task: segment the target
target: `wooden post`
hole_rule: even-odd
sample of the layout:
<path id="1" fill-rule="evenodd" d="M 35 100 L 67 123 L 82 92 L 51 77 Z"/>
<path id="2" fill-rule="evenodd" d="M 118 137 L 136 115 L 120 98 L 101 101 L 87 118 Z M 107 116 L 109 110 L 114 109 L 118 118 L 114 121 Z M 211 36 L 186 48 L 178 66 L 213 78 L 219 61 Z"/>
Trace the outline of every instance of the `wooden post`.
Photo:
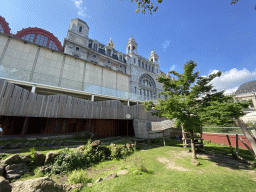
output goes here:
<path id="1" fill-rule="evenodd" d="M 163 139 L 164 145 L 165 147 L 165 142 L 164 133 L 164 129 L 163 132 Z"/>
<path id="2" fill-rule="evenodd" d="M 236 152 L 238 155 L 238 134 L 236 134 Z"/>
<path id="3" fill-rule="evenodd" d="M 239 138 L 250 152 L 256 160 L 256 156 L 253 151 L 254 150 L 251 150 L 247 144 L 246 144 L 244 140 L 243 142 L 243 140 L 240 136 Z"/>
<path id="4" fill-rule="evenodd" d="M 227 137 L 230 148 L 233 158 L 235 158 L 236 160 L 237 156 L 235 154 L 231 145 L 231 143 L 228 135 L 225 136 Z"/>
<path id="5" fill-rule="evenodd" d="M 27 126 L 28 117 L 26 117 L 24 123 L 22 133 L 22 137 L 24 137 L 25 130 Z"/>

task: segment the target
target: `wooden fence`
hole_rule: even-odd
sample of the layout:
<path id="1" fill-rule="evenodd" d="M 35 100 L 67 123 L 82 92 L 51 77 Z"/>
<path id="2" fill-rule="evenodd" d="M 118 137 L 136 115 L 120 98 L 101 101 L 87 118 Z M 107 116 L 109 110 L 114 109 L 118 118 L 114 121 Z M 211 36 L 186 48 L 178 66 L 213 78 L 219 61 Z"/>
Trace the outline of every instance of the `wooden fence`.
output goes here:
<path id="1" fill-rule="evenodd" d="M 0 116 L 12 116 L 35 117 L 62 118 L 74 118 L 97 119 L 127 119 L 125 114 L 130 114 L 132 119 L 140 119 L 158 122 L 159 121 L 166 120 L 166 118 L 161 118 L 153 116 L 149 112 L 145 112 L 143 107 L 140 105 L 127 106 L 123 105 L 120 101 L 116 100 L 98 101 L 99 102 L 90 101 L 78 98 L 65 95 L 38 95 L 31 92 L 4 80 L 0 79 Z"/>

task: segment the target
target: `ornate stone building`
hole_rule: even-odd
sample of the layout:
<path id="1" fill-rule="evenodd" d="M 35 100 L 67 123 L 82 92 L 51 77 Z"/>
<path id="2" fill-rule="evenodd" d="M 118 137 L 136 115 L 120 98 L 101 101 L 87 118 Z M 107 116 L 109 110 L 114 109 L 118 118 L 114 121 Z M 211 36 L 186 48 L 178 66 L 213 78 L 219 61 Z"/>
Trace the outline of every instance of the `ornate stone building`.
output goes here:
<path id="1" fill-rule="evenodd" d="M 0 77 L 31 91 L 40 94 L 64 94 L 85 99 L 98 101 L 103 100 L 119 100 L 124 104 L 131 105 L 140 103 L 146 100 L 153 100 L 155 103 L 158 95 L 163 89 L 163 85 L 157 82 L 156 77 L 160 74 L 164 74 L 159 70 L 158 56 L 155 51 L 151 52 L 148 59 L 143 57 L 138 54 L 138 45 L 132 36 L 128 41 L 125 54 L 116 50 L 112 39 L 105 45 L 95 40 L 89 38 L 89 28 L 85 21 L 78 19 L 72 19 L 63 46 L 63 48 L 58 38 L 51 33 L 43 29 L 37 28 L 28 28 L 20 30 L 15 34 L 11 34 L 9 25 L 2 16 L 0 18 Z"/>

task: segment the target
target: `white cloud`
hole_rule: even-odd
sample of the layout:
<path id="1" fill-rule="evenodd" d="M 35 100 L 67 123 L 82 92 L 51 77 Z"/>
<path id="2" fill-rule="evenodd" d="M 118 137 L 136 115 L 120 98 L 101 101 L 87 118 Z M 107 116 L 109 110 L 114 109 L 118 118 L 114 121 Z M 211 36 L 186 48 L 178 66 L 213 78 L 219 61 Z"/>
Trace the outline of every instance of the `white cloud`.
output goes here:
<path id="1" fill-rule="evenodd" d="M 167 39 L 162 45 L 164 50 L 165 52 L 165 50 L 169 45 L 169 41 Z"/>
<path id="2" fill-rule="evenodd" d="M 172 65 L 170 69 L 170 71 L 173 70 L 175 70 L 176 66 L 177 65 Z"/>
<path id="3" fill-rule="evenodd" d="M 82 6 L 83 5 L 83 1 L 81 0 L 71 0 L 73 1 L 75 6 L 78 10 L 78 15 L 82 16 L 83 16 L 83 17 L 88 15 L 85 13 L 85 12 L 87 8 Z"/>
<path id="4" fill-rule="evenodd" d="M 229 71 L 223 72 L 222 71 L 222 75 L 219 77 L 217 77 L 210 82 L 214 87 L 218 91 L 226 90 L 225 93 L 231 93 L 236 91 L 240 85 L 249 81 L 255 80 L 256 78 L 256 71 L 251 72 L 248 70 L 244 68 L 242 70 L 238 70 L 235 68 L 234 68 Z M 211 74 L 218 72 L 220 70 L 211 70 L 210 73 Z"/>

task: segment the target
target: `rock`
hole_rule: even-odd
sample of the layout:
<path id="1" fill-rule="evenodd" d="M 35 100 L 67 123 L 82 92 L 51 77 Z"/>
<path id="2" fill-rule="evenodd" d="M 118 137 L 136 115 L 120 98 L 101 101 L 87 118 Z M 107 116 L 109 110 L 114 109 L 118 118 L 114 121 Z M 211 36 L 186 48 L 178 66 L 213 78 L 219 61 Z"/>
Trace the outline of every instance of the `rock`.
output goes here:
<path id="1" fill-rule="evenodd" d="M 40 177 L 42 178 L 38 178 L 22 181 L 17 181 L 13 183 L 12 188 L 12 192 L 22 192 L 20 191 L 29 192 L 64 192 L 66 191 L 62 185 L 60 185 L 56 184 L 53 180 L 47 177 Z"/>
<path id="2" fill-rule="evenodd" d="M 101 145 L 101 141 L 99 140 L 95 140 L 97 141 L 93 141 L 91 144 L 92 148 L 96 148 L 97 146 Z"/>
<path id="3" fill-rule="evenodd" d="M 52 141 L 51 145 L 54 146 L 58 144 L 54 141 Z"/>
<path id="4" fill-rule="evenodd" d="M 41 145 L 38 140 L 35 144 L 35 146 L 41 146 Z"/>
<path id="5" fill-rule="evenodd" d="M 35 161 L 36 165 L 43 165 L 45 161 L 46 157 L 46 155 L 42 153 L 38 152 L 35 152 Z"/>
<path id="6" fill-rule="evenodd" d="M 2 147 L 3 148 L 5 149 L 9 149 L 13 146 L 8 142 L 7 144 Z"/>
<path id="7" fill-rule="evenodd" d="M 32 145 L 28 142 L 24 145 L 27 147 L 32 147 Z"/>
<path id="8" fill-rule="evenodd" d="M 116 173 L 112 173 L 110 174 L 103 179 L 105 180 L 109 180 L 114 178 L 118 175 Z"/>
<path id="9" fill-rule="evenodd" d="M 200 162 L 194 159 L 191 159 L 191 164 L 195 166 L 201 165 L 200 164 Z"/>
<path id="10" fill-rule="evenodd" d="M 50 151 L 50 152 L 46 154 L 46 156 L 44 164 L 47 164 L 53 161 L 56 156 L 57 156 L 58 152 L 59 151 Z"/>
<path id="11" fill-rule="evenodd" d="M 92 183 L 87 183 L 87 187 L 88 186 L 92 187 Z"/>
<path id="12" fill-rule="evenodd" d="M 0 167 L 0 176 L 2 176 L 4 174 L 5 168 L 7 165 L 8 164 L 1 164 Z"/>
<path id="13" fill-rule="evenodd" d="M 95 182 L 95 183 L 99 183 L 100 182 L 104 180 L 102 178 L 98 178 Z"/>
<path id="14" fill-rule="evenodd" d="M 73 191 L 74 189 L 78 189 L 80 191 L 82 189 L 83 185 L 80 183 L 76 184 L 64 184 L 63 187 L 66 191 Z"/>
<path id="15" fill-rule="evenodd" d="M 47 142 L 45 140 L 44 143 L 43 142 L 42 146 L 48 146 Z"/>
<path id="16" fill-rule="evenodd" d="M 45 166 L 47 165 L 40 167 L 38 170 L 39 174 L 40 172 L 44 174 L 45 174 L 51 171 L 51 167 L 49 166 Z"/>
<path id="17" fill-rule="evenodd" d="M 18 143 L 11 148 L 15 148 L 14 149 L 23 147 L 23 144 L 20 142 Z"/>
<path id="18" fill-rule="evenodd" d="M 126 170 L 119 170 L 117 173 L 117 175 L 124 175 L 128 173 L 128 171 Z"/>
<path id="19" fill-rule="evenodd" d="M 4 164 L 10 165 L 11 164 L 20 163 L 21 162 L 21 158 L 20 158 L 19 154 L 15 154 L 11 156 L 2 161 L 0 161 Z"/>
<path id="20" fill-rule="evenodd" d="M 17 179 L 21 177 L 24 174 L 28 174 L 29 172 L 29 167 L 24 163 L 21 163 L 17 164 L 8 165 L 5 167 L 6 173 L 6 179 L 10 181 L 13 179 Z"/>
<path id="21" fill-rule="evenodd" d="M 31 159 L 31 154 L 26 154 L 28 155 L 21 155 L 20 157 L 22 162 L 27 164 L 30 163 Z"/>
<path id="22" fill-rule="evenodd" d="M 5 177 L 0 176 L 0 191 L 5 192 L 11 192 L 12 190 L 12 188 L 10 184 L 9 185 L 9 181 L 4 178 Z"/>

